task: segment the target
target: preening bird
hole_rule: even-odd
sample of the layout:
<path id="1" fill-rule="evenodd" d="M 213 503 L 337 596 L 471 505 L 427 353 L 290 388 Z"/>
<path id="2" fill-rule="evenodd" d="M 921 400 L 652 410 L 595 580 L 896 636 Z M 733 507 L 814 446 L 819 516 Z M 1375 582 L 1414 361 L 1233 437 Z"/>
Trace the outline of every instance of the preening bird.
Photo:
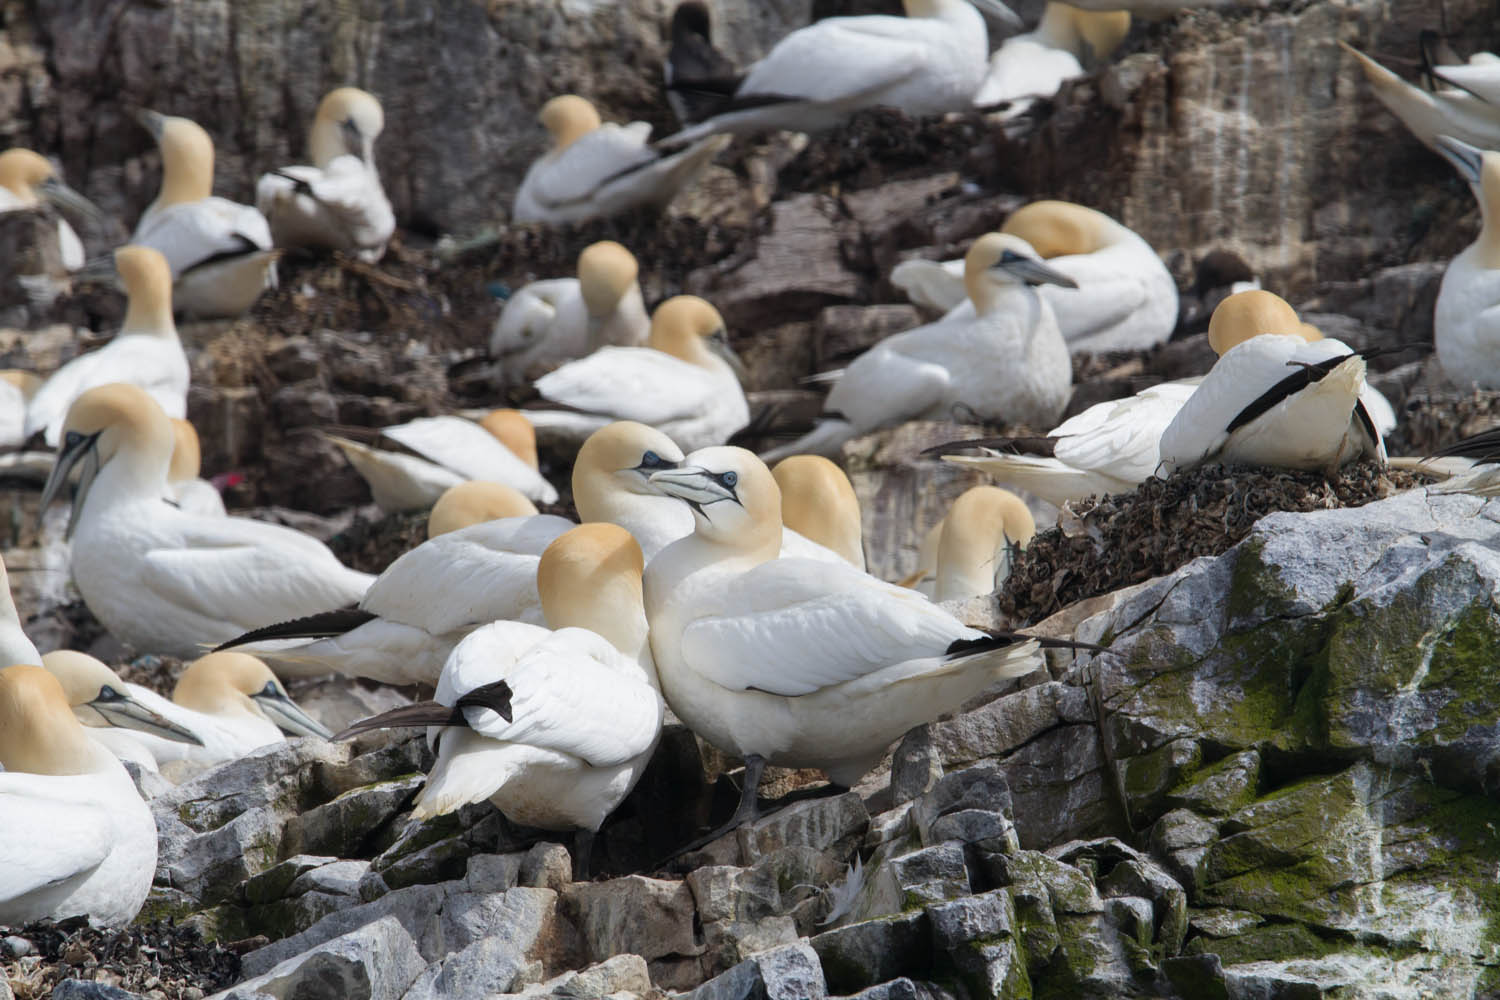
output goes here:
<path id="1" fill-rule="evenodd" d="M 1500 152 L 1487 151 L 1446 135 L 1437 137 L 1438 148 L 1471 187 L 1480 206 L 1482 224 L 1478 239 L 1452 260 L 1442 280 L 1434 311 L 1434 338 L 1437 358 L 1449 380 L 1461 387 L 1500 388 Z"/>
<path id="2" fill-rule="evenodd" d="M 84 197 L 65 184 L 50 162 L 33 151 L 17 147 L 0 152 L 0 213 L 37 208 L 45 204 L 73 211 L 95 222 L 103 221 L 104 214 Z M 59 258 L 68 271 L 76 271 L 85 265 L 85 254 L 83 246 L 75 231 L 65 218 L 58 218 L 56 225 Z"/>
<path id="3" fill-rule="evenodd" d="M 535 505 L 520 492 L 507 485 L 479 480 L 469 480 L 446 489 L 429 512 L 427 523 L 427 535 L 429 539 L 480 523 L 503 518 L 536 515 L 538 511 Z"/>
<path id="4" fill-rule="evenodd" d="M 975 486 L 966 491 L 956 499 L 942 523 L 937 546 L 933 599 L 940 602 L 966 599 L 991 594 L 1003 585 L 1010 573 L 1015 553 L 1026 548 L 1035 534 L 1035 521 L 1024 501 L 1009 491 L 991 486 Z"/>
<path id="5" fill-rule="evenodd" d="M 1096 62 L 1107 59 L 1129 34 L 1131 19 L 1128 10 L 1089 11 L 1055 0 L 1046 4 L 1036 30 L 1007 38 L 990 58 L 988 72 L 973 101 L 976 106 L 985 107 L 1010 102 L 1004 116 L 1011 117 L 1026 112 L 1036 99 L 1053 97 L 1065 81 L 1085 74 Z"/>

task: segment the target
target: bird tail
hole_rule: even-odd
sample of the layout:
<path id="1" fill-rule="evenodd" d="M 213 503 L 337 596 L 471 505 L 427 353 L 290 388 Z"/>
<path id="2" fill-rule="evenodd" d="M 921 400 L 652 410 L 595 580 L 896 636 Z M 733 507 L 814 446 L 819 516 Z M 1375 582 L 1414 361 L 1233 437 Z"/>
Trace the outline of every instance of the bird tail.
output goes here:
<path id="1" fill-rule="evenodd" d="M 842 445 L 856 436 L 853 425 L 845 419 L 824 417 L 820 419 L 815 427 L 808 433 L 787 444 L 771 449 L 760 456 L 768 465 L 790 456 L 801 454 L 813 454 L 836 458 Z"/>
<path id="2" fill-rule="evenodd" d="M 354 723 L 332 738 L 337 741 L 377 729 L 440 726 L 469 727 L 464 709 L 472 707 L 487 709 L 498 714 L 508 722 L 512 719 L 511 699 L 513 692 L 506 681 L 500 680 L 477 687 L 458 698 L 452 707 L 433 701 L 422 701 L 399 707 Z"/>
<path id="3" fill-rule="evenodd" d="M 248 644 L 288 639 L 319 639 L 342 635 L 378 617 L 373 613 L 357 608 L 342 608 L 270 625 L 250 631 L 218 645 L 212 651 L 217 652 Z"/>
<path id="4" fill-rule="evenodd" d="M 438 744 L 438 756 L 414 805 L 412 817 L 419 820 L 435 817 L 484 800 L 493 795 L 516 775 L 515 745 L 488 738 L 467 729 L 460 729 L 446 734 Z"/>

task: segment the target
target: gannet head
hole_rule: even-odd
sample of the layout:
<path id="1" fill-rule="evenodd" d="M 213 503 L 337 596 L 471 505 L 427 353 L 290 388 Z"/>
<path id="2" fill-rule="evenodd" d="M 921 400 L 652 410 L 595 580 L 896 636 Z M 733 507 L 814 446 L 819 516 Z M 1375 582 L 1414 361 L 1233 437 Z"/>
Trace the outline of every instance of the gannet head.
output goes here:
<path id="1" fill-rule="evenodd" d="M 158 404 L 144 390 L 127 383 L 113 383 L 87 390 L 72 403 L 65 420 L 58 454 L 42 494 L 41 509 L 48 507 L 76 465 L 82 467 L 65 536 L 71 537 L 99 470 L 118 457 L 132 473 L 131 482 L 158 495 L 163 492 L 173 446 L 173 435 L 170 423 Z"/>
<path id="2" fill-rule="evenodd" d="M 163 160 L 163 182 L 155 207 L 202 200 L 211 196 L 214 170 L 214 145 L 208 134 L 201 126 L 187 118 L 163 115 L 152 110 L 142 110 L 137 116 L 138 120 L 156 139 Z"/>
<path id="3" fill-rule="evenodd" d="M 1050 43 L 1073 53 L 1087 67 L 1108 57 L 1128 36 L 1131 21 L 1129 11 L 1086 11 L 1062 2 L 1049 2 L 1045 8 L 1037 32 Z"/>
<path id="4" fill-rule="evenodd" d="M 451 487 L 443 493 L 430 511 L 427 523 L 428 539 L 477 524 L 501 518 L 534 515 L 538 513 L 536 506 L 520 492 L 507 485 L 479 480 L 471 480 Z"/>
<path id="5" fill-rule="evenodd" d="M 555 630 L 566 627 L 586 628 L 610 641 L 620 652 L 636 656 L 645 637 L 642 586 L 644 559 L 640 546 L 627 529 L 607 522 L 585 523 L 557 537 L 542 554 L 537 571 L 537 585 L 547 626 Z"/>
<path id="6" fill-rule="evenodd" d="M 290 735 L 331 738 L 332 732 L 309 716 L 292 701 L 280 683 L 264 662 L 248 654 L 232 651 L 209 653 L 190 664 L 179 679 L 171 699 L 179 705 L 209 714 L 252 714 L 265 718 Z"/>
<path id="7" fill-rule="evenodd" d="M 95 221 L 104 219 L 104 213 L 80 194 L 65 184 L 57 174 L 51 163 L 39 154 L 25 148 L 13 148 L 0 153 L 0 187 L 6 188 L 23 203 L 34 206 L 44 199 L 63 208 L 70 208 Z"/>
<path id="8" fill-rule="evenodd" d="M 524 414 L 514 409 L 496 409 L 485 415 L 478 423 L 532 469 L 537 470 L 539 466 L 534 427 Z"/>
<path id="9" fill-rule="evenodd" d="M 577 269 L 581 293 L 590 316 L 601 318 L 613 313 L 620 300 L 636 283 L 638 276 L 638 263 L 629 250 L 615 241 L 600 241 L 584 249 L 579 255 Z"/>
<path id="10" fill-rule="evenodd" d="M 694 512 L 697 537 L 744 551 L 769 552 L 772 557 L 779 552 L 782 532 L 781 495 L 775 479 L 762 461 L 751 452 L 734 446 L 714 446 L 688 454 L 680 468 L 654 472 L 650 478 L 651 486 L 661 493 L 685 501 Z"/>
<path id="11" fill-rule="evenodd" d="M 1025 240 L 1010 234 L 993 232 L 980 237 L 971 247 L 965 258 L 965 286 L 971 300 L 982 313 L 998 287 L 1049 283 L 1076 289 L 1077 283 L 1071 278 L 1042 263 L 1038 254 Z"/>
<path id="12" fill-rule="evenodd" d="M 813 455 L 794 455 L 780 461 L 771 471 L 781 493 L 782 520 L 787 527 L 839 554 L 858 568 L 863 569 L 861 513 L 853 485 L 840 467 L 825 457 Z"/>
<path id="13" fill-rule="evenodd" d="M 680 295 L 663 302 L 652 317 L 648 346 L 693 364 L 713 369 L 717 361 L 727 364 L 742 382 L 747 376 L 743 363 L 731 347 L 723 318 L 711 304 L 697 296 Z"/>
<path id="14" fill-rule="evenodd" d="M 907 17 L 937 17 L 957 6 L 967 2 L 982 12 L 989 14 L 1001 23 L 1018 30 L 1024 26 L 1020 18 L 999 0 L 902 0 L 904 11 Z"/>
<path id="15" fill-rule="evenodd" d="M 168 481 L 173 483 L 196 479 L 201 471 L 201 448 L 199 436 L 190 421 L 179 418 L 168 418 L 173 432 L 174 444 L 168 471 Z"/>
<path id="16" fill-rule="evenodd" d="M 32 372 L 16 369 L 0 370 L 0 381 L 5 381 L 19 390 L 25 399 L 30 400 L 45 381 Z"/>
<path id="17" fill-rule="evenodd" d="M 977 486 L 968 490 L 955 501 L 943 523 L 937 550 L 937 582 L 934 595 L 938 600 L 992 591 L 997 581 L 1008 575 L 1012 549 L 1024 549 L 1035 535 L 1035 520 L 1023 500 L 1009 491 L 993 486 Z"/>
<path id="18" fill-rule="evenodd" d="M 1010 215 L 1000 232 L 1022 238 L 1043 259 L 1095 252 L 1103 247 L 1108 217 L 1084 206 L 1058 200 L 1043 200 L 1027 204 Z"/>
<path id="19" fill-rule="evenodd" d="M 3 770 L 48 775 L 90 774 L 114 759 L 106 751 L 88 739 L 80 722 L 74 716 L 62 687 L 53 675 L 40 666 L 18 665 L 0 669 L 0 766 Z"/>
<path id="20" fill-rule="evenodd" d="M 1486 268 L 1500 268 L 1500 247 L 1492 234 L 1500 223 L 1500 152 L 1483 150 L 1446 135 L 1436 137 L 1437 151 L 1447 159 L 1470 186 L 1479 202 L 1485 224 L 1480 237 L 1481 256 L 1479 263 Z"/>
<path id="21" fill-rule="evenodd" d="M 553 141 L 552 153 L 560 153 L 584 135 L 600 127 L 601 121 L 599 114 L 592 104 L 584 98 L 570 94 L 553 98 L 544 104 L 538 115 L 538 120 L 549 132 Z"/>
<path id="22" fill-rule="evenodd" d="M 42 666 L 59 681 L 75 716 L 85 726 L 126 728 L 148 733 L 168 740 L 202 746 L 202 741 L 194 733 L 151 710 L 131 695 L 128 685 L 104 663 L 85 653 L 69 650 L 57 650 L 42 656 Z"/>
<path id="23" fill-rule="evenodd" d="M 572 474 L 572 488 L 581 519 L 587 521 L 601 520 L 599 506 L 612 491 L 640 495 L 660 495 L 649 484 L 650 475 L 658 471 L 677 467 L 684 458 L 682 451 L 666 434 L 650 426 L 632 421 L 616 421 L 592 433 L 579 450 Z"/>
<path id="24" fill-rule="evenodd" d="M 114 250 L 115 267 L 125 288 L 128 299 L 127 311 L 121 331 L 144 332 L 148 331 L 175 334 L 175 325 L 172 319 L 172 277 L 170 267 L 165 257 L 154 248 L 137 245 L 126 245 Z"/>
<path id="25" fill-rule="evenodd" d="M 1258 288 L 1227 296 L 1215 309 L 1210 319 L 1208 335 L 1210 345 L 1220 357 L 1235 346 L 1260 334 L 1301 335 L 1303 325 L 1290 305 L 1283 299 L 1273 293 Z"/>
<path id="26" fill-rule="evenodd" d="M 317 166 L 323 168 L 340 155 L 353 155 L 368 163 L 372 162 L 374 141 L 383 130 L 384 118 L 382 106 L 374 96 L 363 90 L 353 87 L 341 87 L 327 93 L 318 106 L 309 134 L 309 154 Z"/>
<path id="27" fill-rule="evenodd" d="M 1300 321 L 1300 327 L 1298 332 L 1307 342 L 1312 343 L 1324 339 L 1324 335 L 1320 329 L 1314 325 L 1305 321 Z"/>

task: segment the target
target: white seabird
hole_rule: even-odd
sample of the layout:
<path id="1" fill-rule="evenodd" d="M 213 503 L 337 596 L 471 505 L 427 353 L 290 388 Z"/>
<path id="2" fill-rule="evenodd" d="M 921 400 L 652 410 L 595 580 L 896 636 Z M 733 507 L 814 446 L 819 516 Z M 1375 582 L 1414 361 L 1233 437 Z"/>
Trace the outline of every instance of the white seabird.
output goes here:
<path id="1" fill-rule="evenodd" d="M 325 545 L 310 536 L 282 526 L 234 517 L 204 517 L 185 513 L 163 499 L 174 438 L 168 420 L 150 396 L 135 386 L 117 383 L 88 390 L 73 403 L 63 428 L 62 445 L 42 496 L 43 510 L 58 495 L 74 467 L 81 469 L 69 525 L 72 577 L 91 612 L 118 638 L 141 651 L 190 657 L 204 646 L 313 609 L 343 607 L 360 599 L 374 577 L 344 567 Z"/>
<path id="2" fill-rule="evenodd" d="M 387 513 L 428 508 L 450 487 L 473 478 L 510 484 L 535 502 L 556 503 L 559 493 L 538 471 L 535 432 L 528 418 L 517 410 L 497 409 L 476 421 L 453 415 L 419 418 L 403 424 L 379 429 L 378 434 L 411 453 L 370 446 L 333 434 L 327 435 L 370 486 L 374 501 Z"/>
<path id="3" fill-rule="evenodd" d="M 121 763 L 103 747 L 90 740 L 72 712 L 57 680 L 39 666 L 11 666 L 0 671 L 0 813 L 6 820 L 0 824 L 0 925 L 17 926 L 33 921 L 86 914 L 92 924 L 114 927 L 127 925 L 140 910 L 156 873 L 157 847 L 156 823 Z"/>
<path id="4" fill-rule="evenodd" d="M 74 211 L 94 221 L 103 220 L 103 214 L 97 207 L 64 183 L 51 164 L 42 156 L 30 150 L 17 147 L 0 153 L 0 213 L 39 208 L 44 202 Z M 58 218 L 56 228 L 60 261 L 67 271 L 76 271 L 85 265 L 85 253 L 81 240 L 65 218 Z"/>
<path id="5" fill-rule="evenodd" d="M 1052 308 L 1070 351 L 1104 351 L 1144 349 L 1168 340 L 1178 320 L 1179 298 L 1176 283 L 1157 253 L 1140 236 L 1102 212 L 1064 201 L 1037 201 L 1020 208 L 1009 217 L 1000 231 L 1025 239 L 1054 270 L 1075 280 L 1076 287 L 1041 285 L 1037 292 Z M 907 293 L 913 302 L 947 313 L 945 319 L 972 316 L 974 307 L 965 294 L 963 259 L 940 263 L 918 259 L 903 262 L 891 271 L 890 282 Z"/>
<path id="6" fill-rule="evenodd" d="M 427 535 L 429 539 L 480 523 L 503 518 L 537 515 L 538 511 L 534 503 L 512 487 L 482 480 L 469 480 L 446 489 L 429 512 L 427 522 Z"/>
<path id="7" fill-rule="evenodd" d="M 729 140 L 714 136 L 665 156 L 648 143 L 652 126 L 642 121 L 623 126 L 602 122 L 592 103 L 573 94 L 550 99 L 539 112 L 539 120 L 551 135 L 552 147 L 529 167 L 516 194 L 512 212 L 512 222 L 566 223 L 614 216 L 638 208 L 663 209 L 679 191 L 691 184 Z"/>
<path id="8" fill-rule="evenodd" d="M 1485 151 L 1447 135 L 1437 138 L 1439 151 L 1453 164 L 1473 190 L 1481 210 L 1482 224 L 1478 239 L 1452 259 L 1444 275 L 1434 310 L 1434 338 L 1437 358 L 1449 380 L 1462 388 L 1500 389 L 1500 152 Z"/>
<path id="9" fill-rule="evenodd" d="M 105 664 L 89 654 L 71 650 L 55 650 L 42 657 L 41 665 L 59 681 L 75 716 L 85 727 L 87 735 L 123 761 L 129 761 L 152 771 L 159 771 L 159 764 L 153 747 L 165 742 L 184 744 L 181 752 L 186 753 L 186 745 L 203 746 L 202 740 L 192 732 L 150 708 L 134 693 L 135 685 L 129 685 Z"/>
<path id="10" fill-rule="evenodd" d="M 848 476 L 835 464 L 822 456 L 810 455 L 794 455 L 782 460 L 771 469 L 782 495 L 782 515 L 785 528 L 782 550 L 783 557 L 798 556 L 812 558 L 824 558 L 796 540 L 803 539 L 820 548 L 831 551 L 860 571 L 865 571 L 861 515 L 857 497 Z"/>
<path id="11" fill-rule="evenodd" d="M 1491 105 L 1500 106 L 1500 58 L 1493 53 L 1485 52 L 1472 55 L 1467 63 L 1434 66 L 1431 70 L 1432 75 L 1454 87 L 1469 93 Z"/>
<path id="12" fill-rule="evenodd" d="M 537 429 L 579 439 L 614 420 L 630 420 L 656 427 L 687 449 L 721 443 L 749 422 L 749 411 L 740 381 L 744 368 L 730 346 L 723 319 L 714 307 L 697 296 L 680 295 L 663 302 L 654 313 L 647 347 L 607 347 L 560 367 L 537 380 L 534 387 L 543 399 L 562 410 L 535 409 L 526 411 Z"/>
<path id="13" fill-rule="evenodd" d="M 213 484 L 201 478 L 201 443 L 195 428 L 186 419 L 170 418 L 174 438 L 174 445 L 168 469 L 169 498 L 184 512 L 200 516 L 221 517 L 227 514 L 221 494 Z"/>
<path id="14" fill-rule="evenodd" d="M 643 555 L 631 535 L 619 526 L 595 523 L 577 526 L 555 540 L 543 554 L 536 573 L 547 625 L 557 631 L 511 622 L 496 622 L 477 630 L 458 644 L 442 669 L 433 702 L 404 707 L 352 726 L 345 735 L 394 724 L 448 727 L 429 734 L 437 740 L 437 758 L 412 812 L 415 818 L 429 818 L 487 798 L 513 822 L 549 830 L 578 830 L 575 878 L 587 878 L 591 837 L 635 785 L 649 762 L 660 733 L 664 710 L 649 646 L 641 586 Z"/>
<path id="15" fill-rule="evenodd" d="M 41 665 L 41 655 L 23 629 L 10 589 L 7 572 L 2 558 L 0 561 L 0 661 L 8 665 L 22 664 Z"/>
<path id="16" fill-rule="evenodd" d="M 1350 45 L 1341 41 L 1340 46 L 1354 56 L 1377 98 L 1428 148 L 1438 151 L 1437 136 L 1446 134 L 1483 149 L 1500 149 L 1500 107 L 1468 92 L 1456 89 L 1431 92 L 1405 81 Z"/>
<path id="17" fill-rule="evenodd" d="M 31 372 L 14 369 L 0 370 L 0 449 L 19 448 L 26 440 L 25 427 L 26 415 L 30 400 L 43 383 L 40 377 Z"/>
<path id="18" fill-rule="evenodd" d="M 489 339 L 489 355 L 502 361 L 501 374 L 507 383 L 517 384 L 525 379 L 528 369 L 537 364 L 579 358 L 605 346 L 635 347 L 646 343 L 651 328 L 638 280 L 638 263 L 629 250 L 615 241 L 602 241 L 585 248 L 578 257 L 576 278 L 560 278 L 533 282 L 518 290 L 506 303 Z"/>
<path id="19" fill-rule="evenodd" d="M 1089 11 L 1054 0 L 1046 4 L 1036 30 L 1007 38 L 990 58 L 987 76 L 972 100 L 974 105 L 984 107 L 1010 102 L 1004 117 L 1013 117 L 1026 111 L 1035 99 L 1052 97 L 1067 80 L 1084 75 L 1094 62 L 1106 60 L 1125 39 L 1129 32 L 1131 19 L 1128 10 Z"/>
<path id="20" fill-rule="evenodd" d="M 1015 552 L 1025 549 L 1035 534 L 1035 521 L 1024 501 L 1009 491 L 994 486 L 975 486 L 966 491 L 956 499 L 942 523 L 937 547 L 933 599 L 940 602 L 966 599 L 990 594 L 997 590 L 1009 576 Z"/>
<path id="21" fill-rule="evenodd" d="M 383 108 L 374 96 L 356 87 L 342 87 L 327 93 L 319 104 L 309 132 L 308 150 L 313 166 L 287 166 L 261 176 L 256 185 L 256 207 L 267 219 L 275 246 L 352 251 L 367 262 L 379 261 L 395 228 L 395 217 L 378 175 L 373 147 L 384 126 Z"/>
<path id="22" fill-rule="evenodd" d="M 55 371 L 32 396 L 27 407 L 25 437 L 43 430 L 46 443 L 54 448 L 60 443 L 63 422 L 72 403 L 87 390 L 113 382 L 133 383 L 147 393 L 169 417 L 184 417 L 190 370 L 172 315 L 172 282 L 167 263 L 159 252 L 147 246 L 127 245 L 114 251 L 115 266 L 128 294 L 128 306 L 121 329 L 107 345 L 74 359 Z"/>
<path id="23" fill-rule="evenodd" d="M 835 455 L 846 441 L 877 429 L 915 419 L 952 419 L 960 409 L 978 420 L 1036 426 L 1053 423 L 1065 407 L 1072 389 L 1072 363 L 1052 310 L 1034 286 L 1047 282 L 1075 288 L 1075 281 L 1042 263 L 1024 239 L 993 232 L 976 241 L 965 258 L 965 284 L 976 314 L 943 320 L 887 338 L 856 358 L 838 377 L 816 427 L 800 439 L 766 453 L 767 462 L 796 453 Z"/>
<path id="24" fill-rule="evenodd" d="M 173 304 L 178 312 L 202 318 L 235 317 L 246 311 L 265 288 L 275 286 L 274 264 L 276 256 L 267 219 L 255 208 L 212 195 L 214 172 L 214 146 L 206 131 L 189 119 L 144 110 L 139 117 L 142 124 L 155 138 L 161 151 L 163 175 L 160 193 L 142 215 L 130 242 L 157 248 L 166 258 L 173 276 Z"/>

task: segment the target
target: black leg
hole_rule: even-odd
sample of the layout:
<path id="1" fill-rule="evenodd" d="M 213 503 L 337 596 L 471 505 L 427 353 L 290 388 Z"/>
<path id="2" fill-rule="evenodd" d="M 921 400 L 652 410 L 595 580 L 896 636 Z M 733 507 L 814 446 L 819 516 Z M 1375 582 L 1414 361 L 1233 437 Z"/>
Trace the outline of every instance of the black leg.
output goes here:
<path id="1" fill-rule="evenodd" d="M 734 813 L 728 821 L 671 854 L 653 867 L 659 869 L 682 855 L 699 849 L 746 824 L 754 822 L 759 816 L 758 787 L 767 762 L 764 758 L 754 755 L 750 755 L 745 758 L 744 782 L 739 803 Z"/>
<path id="2" fill-rule="evenodd" d="M 596 832 L 584 829 L 580 829 L 575 832 L 574 841 L 574 867 L 573 878 L 575 882 L 587 882 L 590 878 L 591 858 Z"/>

